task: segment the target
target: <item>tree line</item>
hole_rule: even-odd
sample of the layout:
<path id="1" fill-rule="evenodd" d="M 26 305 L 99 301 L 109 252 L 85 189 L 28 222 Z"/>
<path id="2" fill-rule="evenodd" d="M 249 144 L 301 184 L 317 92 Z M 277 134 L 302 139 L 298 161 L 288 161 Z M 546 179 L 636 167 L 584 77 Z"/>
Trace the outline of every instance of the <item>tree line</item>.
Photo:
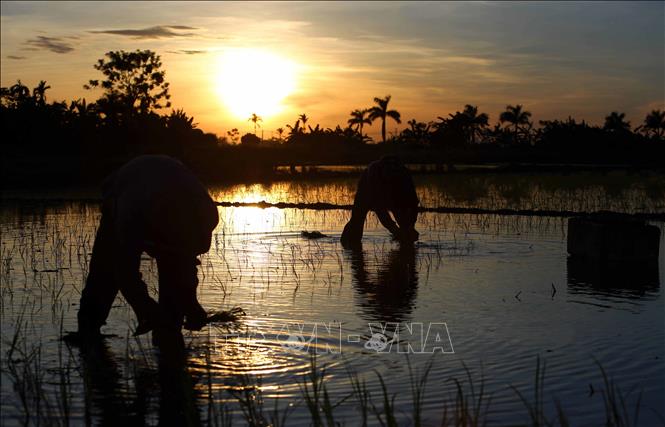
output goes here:
<path id="1" fill-rule="evenodd" d="M 446 163 L 456 156 L 467 161 L 510 160 L 529 161 L 612 161 L 627 158 L 649 161 L 665 147 L 665 111 L 655 110 L 647 114 L 643 122 L 633 128 L 621 112 L 611 112 L 600 127 L 569 117 L 565 120 L 543 120 L 535 127 L 529 112 L 521 105 L 508 105 L 494 126 L 490 125 L 488 114 L 479 112 L 476 106 L 466 105 L 462 110 L 426 123 L 411 119 L 401 132 L 387 135 L 386 126 L 391 121 L 402 123 L 401 113 L 391 107 L 391 95 L 374 98 L 373 106 L 352 110 L 346 124 L 330 128 L 313 125 L 307 114 L 300 114 L 294 122 L 277 129 L 278 136 L 264 141 L 256 135 L 262 118 L 254 113 L 248 120 L 254 124 L 254 132 L 241 135 L 235 128 L 220 136 L 202 131 L 183 109 L 171 109 L 169 87 L 159 54 L 149 50 L 108 52 L 93 66 L 104 78 L 90 80 L 84 88 L 102 88 L 102 94 L 94 103 L 83 99 L 48 102 L 47 93 L 50 86 L 43 80 L 31 90 L 19 80 L 12 86 L 0 88 L 0 119 L 2 126 L 3 169 L 9 170 L 3 177 L 11 177 L 16 158 L 30 165 L 29 159 L 40 158 L 49 166 L 43 169 L 57 171 L 58 161 L 47 163 L 49 159 L 77 158 L 81 168 L 104 169 L 139 154 L 162 153 L 173 155 L 202 168 L 213 169 L 217 163 L 233 168 L 237 161 L 253 164 L 261 170 L 280 163 L 357 162 L 388 152 L 401 152 L 415 161 L 445 157 Z M 381 124 L 381 140 L 375 143 L 364 131 L 376 121 Z M 272 153 L 256 153 L 261 148 Z"/>
<path id="2" fill-rule="evenodd" d="M 513 144 L 535 145 L 539 144 L 550 145 L 560 144 L 562 148 L 572 142 L 580 143 L 580 137 L 574 137 L 578 134 L 588 141 L 603 141 L 609 143 L 613 140 L 662 142 L 665 135 L 665 111 L 654 110 L 647 114 L 643 122 L 633 130 L 624 113 L 614 111 L 607 115 L 602 126 L 593 126 L 584 121 L 578 122 L 570 116 L 565 120 L 539 120 L 540 127 L 535 128 L 530 113 L 520 104 L 506 106 L 506 110 L 499 115 L 499 120 L 494 127 L 489 127 L 489 114 L 477 112 L 479 107 L 467 104 L 462 111 L 451 114 L 446 118 L 439 116 L 436 121 L 419 122 L 414 119 L 407 121 L 408 127 L 386 140 L 386 123 L 388 118 L 401 125 L 401 114 L 393 109 L 387 109 L 392 96 L 388 95 L 383 98 L 374 98 L 375 106 L 351 111 L 346 128 L 336 127 L 323 129 L 317 124 L 314 128 L 306 123 L 309 119 L 306 114 L 300 114 L 293 125 L 287 124 L 288 132 L 282 127 L 276 129 L 279 137 L 270 141 L 293 143 L 298 142 L 305 142 L 327 134 L 336 134 L 348 139 L 354 139 L 367 143 L 373 140 L 363 131 L 364 125 L 371 125 L 378 119 L 381 123 L 381 143 L 413 144 L 424 146 L 445 145 L 458 147 L 483 143 L 497 144 L 504 147 Z M 256 143 L 263 142 L 256 134 L 262 118 L 255 113 L 247 120 L 254 123 L 254 134 L 247 134 L 240 138 L 237 128 L 226 133 L 231 142 Z M 307 133 L 311 138 L 304 138 Z"/>

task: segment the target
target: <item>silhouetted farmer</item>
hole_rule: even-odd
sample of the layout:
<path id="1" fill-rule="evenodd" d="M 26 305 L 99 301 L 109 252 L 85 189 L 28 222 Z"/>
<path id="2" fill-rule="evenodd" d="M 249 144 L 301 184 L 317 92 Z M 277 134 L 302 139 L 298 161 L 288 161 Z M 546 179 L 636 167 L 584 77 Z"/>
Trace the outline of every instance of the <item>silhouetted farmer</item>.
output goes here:
<path id="1" fill-rule="evenodd" d="M 179 336 L 182 325 L 188 329 L 198 330 L 206 324 L 206 314 L 196 298 L 198 254 L 208 252 L 211 242 L 211 234 L 218 222 L 217 210 L 207 191 L 191 172 L 181 162 L 166 156 L 151 155 L 139 157 L 127 163 L 104 182 L 102 215 L 94 244 L 88 277 L 82 293 L 78 316 L 79 334 L 85 337 L 98 335 L 101 327 L 105 322 L 118 291 L 120 291 L 135 312 L 139 323 L 135 334 L 139 335 L 154 329 L 164 331 L 177 331 Z M 150 297 L 139 270 L 140 258 L 143 251 L 156 258 L 159 278 L 159 304 Z"/>
<path id="2" fill-rule="evenodd" d="M 413 228 L 417 219 L 419 202 L 410 173 L 406 168 L 397 158 L 390 156 L 385 156 L 379 160 L 371 163 L 361 176 L 355 197 L 351 218 L 344 228 L 341 239 L 343 246 L 356 245 L 362 238 L 364 224 L 368 211 L 374 211 L 382 225 L 397 239 L 401 241 L 412 242 L 418 240 L 418 232 Z M 390 217 L 390 212 L 395 216 L 395 221 Z"/>

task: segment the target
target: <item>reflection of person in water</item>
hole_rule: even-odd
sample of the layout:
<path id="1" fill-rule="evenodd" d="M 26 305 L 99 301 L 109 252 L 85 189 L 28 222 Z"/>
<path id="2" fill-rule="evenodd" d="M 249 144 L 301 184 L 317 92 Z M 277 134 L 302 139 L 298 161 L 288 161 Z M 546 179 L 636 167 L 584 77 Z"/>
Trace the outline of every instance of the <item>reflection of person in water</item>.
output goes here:
<path id="1" fill-rule="evenodd" d="M 198 330 L 205 325 L 207 316 L 196 297 L 198 255 L 208 251 L 211 243 L 211 234 L 218 222 L 217 210 L 206 189 L 186 167 L 176 160 L 165 156 L 141 156 L 123 166 L 104 182 L 102 215 L 94 244 L 88 277 L 82 293 L 78 315 L 79 335 L 82 339 L 99 336 L 100 328 L 105 322 L 117 292 L 121 292 L 136 314 L 139 322 L 135 335 L 139 335 L 154 329 L 158 334 L 175 332 L 175 336 L 182 339 L 180 328 L 184 325 L 186 329 Z M 140 258 L 143 251 L 156 258 L 159 274 L 159 304 L 150 297 L 139 271 Z"/>
<path id="2" fill-rule="evenodd" d="M 374 211 L 382 225 L 391 232 L 394 237 L 402 242 L 412 242 L 418 240 L 418 233 L 414 227 L 417 219 L 419 202 L 410 173 L 398 159 L 392 156 L 385 156 L 379 160 L 371 163 L 361 176 L 355 197 L 351 218 L 344 228 L 341 239 L 343 245 L 348 247 L 359 243 L 362 238 L 364 224 L 368 211 Z M 390 215 L 391 211 L 395 218 L 394 222 Z"/>
<path id="3" fill-rule="evenodd" d="M 146 419 L 157 390 L 159 388 L 159 425 L 200 425 L 199 413 L 196 404 L 197 393 L 194 380 L 186 368 L 186 361 L 181 351 L 162 350 L 158 355 L 158 375 L 146 366 L 135 369 L 134 385 L 135 395 L 129 390 L 121 379 L 119 363 L 114 357 L 112 351 L 104 341 L 93 341 L 80 347 L 81 366 L 86 390 L 85 413 L 87 425 L 146 425 Z M 98 418 L 98 422 L 94 422 L 91 418 Z M 159 379 L 158 385 L 154 379 Z"/>
<path id="4" fill-rule="evenodd" d="M 415 263 L 416 259 L 416 250 L 413 245 L 402 244 L 398 249 L 394 249 L 388 254 L 386 262 L 377 265 L 376 280 L 370 280 L 362 247 L 355 247 L 351 253 L 351 265 L 354 281 L 354 286 L 360 298 L 360 307 L 373 321 L 386 322 L 402 322 L 410 313 L 414 304 L 418 283 L 417 271 Z"/>
<path id="5" fill-rule="evenodd" d="M 130 414 L 128 410 L 128 403 L 125 398 L 126 393 L 123 389 L 118 363 L 113 357 L 110 349 L 106 343 L 99 341 L 85 346 L 80 347 L 81 367 L 85 390 L 85 406 L 86 425 L 92 425 L 91 417 L 100 417 L 100 425 L 121 425 L 127 423 L 137 425 L 145 423 L 145 412 L 136 407 L 136 413 Z M 137 401 L 146 400 L 142 394 L 143 389 L 140 385 L 139 376 L 136 381 Z"/>

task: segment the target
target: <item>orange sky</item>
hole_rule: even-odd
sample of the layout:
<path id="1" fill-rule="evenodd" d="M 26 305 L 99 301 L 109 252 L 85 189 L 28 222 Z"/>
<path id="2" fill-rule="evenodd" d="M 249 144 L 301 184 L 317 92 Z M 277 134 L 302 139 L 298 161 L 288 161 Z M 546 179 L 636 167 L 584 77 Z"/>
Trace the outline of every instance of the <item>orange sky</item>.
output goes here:
<path id="1" fill-rule="evenodd" d="M 303 113 L 324 127 L 344 126 L 351 110 L 371 106 L 373 97 L 392 94 L 391 106 L 402 113 L 403 124 L 388 124 L 389 132 L 415 118 L 426 122 L 463 108 L 466 103 L 477 105 L 495 122 L 506 104 L 523 103 L 536 120 L 572 116 L 598 124 L 612 110 L 624 111 L 636 126 L 651 109 L 664 107 L 664 47 L 665 5 L 661 2 L 560 3 L 552 2 L 487 3 L 315 2 L 294 3 L 62 2 L 1 2 L 1 86 L 9 86 L 19 79 L 31 86 L 43 78 L 53 87 L 47 94 L 52 99 L 96 98 L 99 93 L 82 89 L 88 79 L 101 77 L 92 65 L 109 50 L 152 49 L 161 55 L 171 87 L 173 106 L 185 110 L 203 130 L 222 134 L 236 126 L 244 133 L 253 130 L 253 125 L 235 112 L 267 109 L 262 125 L 265 137 Z M 371 136 L 378 136 L 379 124 L 367 128 Z"/>

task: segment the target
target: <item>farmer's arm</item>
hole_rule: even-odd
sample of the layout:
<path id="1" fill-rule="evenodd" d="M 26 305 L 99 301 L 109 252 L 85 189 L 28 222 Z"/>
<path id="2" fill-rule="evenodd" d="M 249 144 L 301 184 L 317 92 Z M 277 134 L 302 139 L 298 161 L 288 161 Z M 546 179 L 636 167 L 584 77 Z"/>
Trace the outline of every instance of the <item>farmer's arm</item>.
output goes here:
<path id="1" fill-rule="evenodd" d="M 157 257 L 159 276 L 160 305 L 167 322 L 179 327 L 183 315 L 186 319 L 185 328 L 192 330 L 199 330 L 206 324 L 207 314 L 198 301 L 196 292 L 198 287 L 197 266 L 197 258 L 193 255 L 170 253 L 160 253 Z"/>
<path id="2" fill-rule="evenodd" d="M 371 189 L 368 188 L 369 184 L 367 176 L 367 171 L 365 171 L 360 178 L 354 200 L 351 217 L 349 221 L 344 228 L 341 238 L 342 244 L 346 246 L 358 242 L 362 239 L 364 223 L 370 206 L 370 197 Z"/>
<path id="3" fill-rule="evenodd" d="M 400 233 L 400 229 L 391 217 L 387 209 L 382 208 L 375 211 L 378 218 L 382 225 L 395 237 L 399 237 Z"/>

